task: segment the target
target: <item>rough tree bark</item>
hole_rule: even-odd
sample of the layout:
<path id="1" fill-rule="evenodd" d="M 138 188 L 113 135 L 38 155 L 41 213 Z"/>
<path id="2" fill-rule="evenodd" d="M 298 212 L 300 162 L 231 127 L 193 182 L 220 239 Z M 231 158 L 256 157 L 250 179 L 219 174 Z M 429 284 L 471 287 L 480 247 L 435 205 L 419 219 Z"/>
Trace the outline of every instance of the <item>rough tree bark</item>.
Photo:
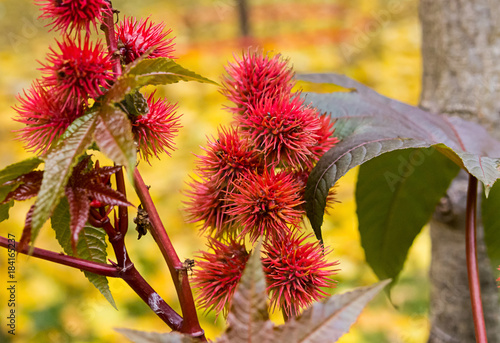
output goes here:
<path id="1" fill-rule="evenodd" d="M 421 0 L 420 15 L 422 26 L 423 86 L 421 97 L 421 107 L 436 113 L 455 115 L 478 122 L 489 129 L 496 138 L 500 139 L 500 20 L 500 2 L 493 0 Z M 432 259 L 430 274 L 431 282 L 431 306 L 430 313 L 431 327 L 429 343 L 460 342 L 468 343 L 475 342 L 473 322 L 467 282 L 467 274 L 465 256 L 465 239 L 464 218 L 467 178 L 463 176 L 453 182 L 446 198 L 442 200 L 431 223 Z M 489 343 L 500 343 L 500 314 L 498 302 L 498 292 L 491 266 L 485 253 L 484 242 L 479 238 L 479 257 L 481 280 L 481 286 Z"/>

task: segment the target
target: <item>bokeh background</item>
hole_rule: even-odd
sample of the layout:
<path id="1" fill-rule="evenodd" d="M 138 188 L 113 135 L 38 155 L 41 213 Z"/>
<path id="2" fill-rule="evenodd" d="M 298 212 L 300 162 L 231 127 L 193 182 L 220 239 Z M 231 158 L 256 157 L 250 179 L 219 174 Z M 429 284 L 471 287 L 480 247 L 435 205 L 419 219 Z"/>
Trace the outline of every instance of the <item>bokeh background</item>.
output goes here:
<path id="1" fill-rule="evenodd" d="M 385 95 L 414 105 L 418 103 L 421 76 L 420 33 L 418 18 L 418 0 L 311 0 L 307 1 L 279 0 L 247 0 L 246 20 L 242 20 L 237 0 L 146 0 L 140 1 L 114 0 L 114 7 L 120 11 L 120 16 L 150 17 L 155 22 L 164 21 L 176 37 L 176 51 L 180 65 L 219 82 L 225 65 L 250 46 L 260 47 L 274 54 L 279 53 L 290 60 L 296 72 L 330 72 L 343 73 L 364 83 Z M 149 331 L 166 332 L 170 331 L 123 281 L 110 279 L 110 287 L 118 307 L 118 311 L 111 307 L 80 271 L 20 255 L 17 261 L 17 330 L 13 342 L 124 342 L 124 338 L 112 329 L 120 327 Z M 196 251 L 204 248 L 204 238 L 198 234 L 196 224 L 186 224 L 182 201 L 186 199 L 182 193 L 194 168 L 195 154 L 199 154 L 207 136 L 215 134 L 218 126 L 231 123 L 230 113 L 223 109 L 227 102 L 215 86 L 193 83 L 181 83 L 158 88 L 158 94 L 178 103 L 184 127 L 177 139 L 177 149 L 170 158 L 166 157 L 150 166 L 142 162 L 139 167 L 151 191 L 170 235 L 181 259 L 193 257 Z M 58 34 L 48 32 L 44 22 L 37 20 L 39 10 L 32 0 L 1 0 L 0 5 L 0 162 L 0 168 L 30 156 L 16 139 L 14 131 L 21 127 L 13 120 L 16 95 L 29 85 L 34 78 L 40 77 L 37 60 L 43 61 Z M 341 343 L 378 342 L 426 342 L 428 329 L 428 268 L 431 245 L 426 228 L 417 238 L 399 282 L 392 292 L 392 303 L 382 294 L 372 301 L 350 332 L 341 339 Z M 378 281 L 364 260 L 364 254 L 359 242 L 353 195 L 356 173 L 354 169 L 340 180 L 337 189 L 339 203 L 335 205 L 324 226 L 325 243 L 334 249 L 331 258 L 340 261 L 341 270 L 337 276 L 338 286 L 332 293 L 342 292 Z M 150 234 L 138 241 L 132 224 L 127 243 L 132 258 L 138 269 L 150 283 L 175 309 L 179 309 L 167 268 Z M 20 239 L 25 215 L 32 201 L 17 204 L 11 211 L 11 219 L 0 224 L 0 235 L 13 234 Z M 0 248 L 0 341 L 12 339 L 6 336 L 6 250 Z M 201 316 L 203 326 L 209 338 L 215 338 L 223 329 L 224 322 L 210 314 Z M 59 251 L 53 230 L 46 224 L 39 237 L 36 246 Z M 329 89 L 300 83 L 304 90 L 325 91 Z M 131 196 L 132 201 L 138 205 L 137 198 Z M 279 323 L 279 315 L 273 318 Z"/>

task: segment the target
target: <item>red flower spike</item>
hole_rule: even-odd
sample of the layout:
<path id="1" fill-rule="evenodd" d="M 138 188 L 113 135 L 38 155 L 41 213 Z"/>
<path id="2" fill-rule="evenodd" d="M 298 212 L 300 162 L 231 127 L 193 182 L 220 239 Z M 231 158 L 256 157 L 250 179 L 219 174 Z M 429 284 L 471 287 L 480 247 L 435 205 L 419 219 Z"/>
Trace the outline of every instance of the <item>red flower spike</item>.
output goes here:
<path id="1" fill-rule="evenodd" d="M 41 154 L 45 153 L 48 149 L 61 135 L 74 120 L 84 114 L 85 108 L 83 104 L 74 102 L 74 99 L 68 99 L 65 104 L 62 99 L 57 96 L 55 91 L 51 88 L 43 87 L 36 81 L 29 90 L 23 92 L 23 95 L 18 95 L 17 99 L 20 103 L 20 105 L 13 107 L 19 115 L 13 119 L 27 126 L 19 130 L 18 138 L 25 142 L 27 150 Z"/>
<path id="2" fill-rule="evenodd" d="M 192 223 L 203 221 L 201 232 L 207 231 L 214 233 L 216 237 L 220 237 L 225 233 L 231 236 L 234 234 L 231 224 L 232 222 L 231 217 L 227 212 L 227 207 L 226 194 L 212 180 L 200 181 L 193 180 L 189 185 L 191 189 L 185 192 L 190 199 L 187 203 L 188 221 Z"/>
<path id="3" fill-rule="evenodd" d="M 79 38 L 73 41 L 69 36 L 65 36 L 62 42 L 57 42 L 60 49 L 61 53 L 57 53 L 50 47 L 52 53 L 48 55 L 47 60 L 48 64 L 42 64 L 42 68 L 40 68 L 45 75 L 43 79 L 43 85 L 51 87 L 57 92 L 59 96 L 65 99 L 71 99 L 75 98 L 79 101 L 86 101 L 89 97 L 96 98 L 104 94 L 103 88 L 107 88 L 109 84 L 115 77 L 112 71 L 113 63 L 111 57 L 99 41 L 93 46 L 87 35 L 83 41 Z"/>
<path id="4" fill-rule="evenodd" d="M 84 29 L 88 32 L 91 24 L 97 32 L 97 23 L 102 21 L 103 14 L 107 11 L 111 12 L 110 3 L 106 0 L 36 0 L 35 2 L 40 6 L 43 13 L 40 17 L 42 19 L 47 19 L 51 20 L 52 29 L 64 31 L 69 33 L 75 29 L 78 31 Z"/>
<path id="5" fill-rule="evenodd" d="M 226 129 L 222 128 L 218 133 L 218 138 L 209 140 L 206 148 L 202 148 L 207 154 L 203 156 L 199 156 L 198 168 L 202 177 L 210 180 L 220 189 L 232 184 L 236 178 L 243 174 L 258 172 L 262 172 L 263 168 L 259 152 L 253 148 L 247 140 L 242 140 L 238 134 L 237 129 L 233 128 Z"/>
<path id="6" fill-rule="evenodd" d="M 116 35 L 119 42 L 118 47 L 124 63 L 128 64 L 135 60 L 142 55 L 149 49 L 155 47 L 147 58 L 156 58 L 160 57 L 173 58 L 174 47 L 173 38 L 166 38 L 171 32 L 171 30 L 164 32 L 165 23 L 155 24 L 148 22 L 149 18 L 138 20 L 132 17 L 124 17 L 123 21 L 120 22 L 116 28 Z"/>
<path id="7" fill-rule="evenodd" d="M 272 170 L 261 175 L 251 174 L 241 179 L 235 183 L 236 192 L 228 194 L 228 198 L 231 204 L 227 211 L 228 214 L 233 215 L 236 222 L 242 228 L 240 236 L 249 234 L 250 239 L 253 243 L 261 236 L 265 236 L 267 239 L 283 237 L 286 233 L 290 232 L 290 226 L 298 228 L 303 216 L 305 212 L 301 209 L 301 205 L 305 202 L 300 199 L 300 183 L 295 179 L 293 174 L 285 172 L 276 173 Z"/>
<path id="8" fill-rule="evenodd" d="M 218 316 L 222 312 L 226 316 L 231 304 L 231 300 L 249 257 L 243 242 L 230 239 L 224 242 L 220 242 L 210 236 L 208 246 L 214 252 L 201 252 L 196 261 L 196 267 L 194 271 L 193 285 L 198 291 L 198 300 L 199 306 L 203 307 L 207 310 L 215 310 Z"/>
<path id="9" fill-rule="evenodd" d="M 135 140 L 138 144 L 139 152 L 142 158 L 149 162 L 149 158 L 154 155 L 158 158 L 160 153 L 163 152 L 170 156 L 169 150 L 175 150 L 173 139 L 177 134 L 178 130 L 181 126 L 179 122 L 180 115 L 176 116 L 177 104 L 172 104 L 164 99 L 154 100 L 155 91 L 147 97 L 147 101 L 149 108 L 149 112 L 144 115 L 139 115 L 132 118 L 132 130 Z"/>
<path id="10" fill-rule="evenodd" d="M 328 262 L 324 256 L 330 252 L 321 246 L 318 241 L 307 242 L 313 235 L 304 236 L 290 235 L 283 239 L 264 242 L 263 247 L 264 256 L 262 260 L 268 286 L 267 290 L 270 295 L 272 308 L 280 307 L 288 316 L 296 316 L 301 309 L 308 307 L 313 301 L 317 301 L 329 295 L 322 288 L 326 287 L 330 288 L 335 286 L 335 281 L 329 278 L 339 270 L 329 268 L 338 265 L 338 261 Z"/>
<path id="11" fill-rule="evenodd" d="M 312 149 L 317 144 L 319 137 L 317 133 L 322 126 L 315 108 L 303 106 L 304 100 L 297 96 L 280 96 L 282 97 L 265 99 L 247 111 L 247 115 L 239 120 L 243 137 L 247 138 L 254 143 L 257 149 L 262 151 L 267 162 L 277 166 L 281 163 L 287 166 L 298 168 L 311 167 L 313 155 Z"/>
<path id="12" fill-rule="evenodd" d="M 252 52 L 249 50 L 241 59 L 235 58 L 236 62 L 225 68 L 228 75 L 222 81 L 223 86 L 222 93 L 230 100 L 238 106 L 230 109 L 237 114 L 243 114 L 250 106 L 255 107 L 265 99 L 279 97 L 283 94 L 289 94 L 294 85 L 293 78 L 294 74 L 292 70 L 288 65 L 288 61 L 282 59 L 280 55 L 273 56 L 263 55 L 261 51 Z"/>

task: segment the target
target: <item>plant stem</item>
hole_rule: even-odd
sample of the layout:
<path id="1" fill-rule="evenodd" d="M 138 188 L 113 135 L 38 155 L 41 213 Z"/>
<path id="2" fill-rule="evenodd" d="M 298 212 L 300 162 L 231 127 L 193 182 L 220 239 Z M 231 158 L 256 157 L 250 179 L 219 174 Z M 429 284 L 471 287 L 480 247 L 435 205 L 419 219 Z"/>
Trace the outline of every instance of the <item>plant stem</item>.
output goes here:
<path id="1" fill-rule="evenodd" d="M 115 26 L 114 20 L 113 9 L 111 1 L 109 1 L 109 6 L 111 10 L 108 12 L 104 12 L 103 18 L 103 22 L 101 26 L 101 30 L 104 31 L 109 52 L 112 57 L 114 61 L 113 70 L 117 79 L 122 73 L 122 68 L 120 59 L 120 55 L 118 51 L 118 47 L 114 29 L 114 24 Z"/>
<path id="2" fill-rule="evenodd" d="M 137 168 L 134 171 L 134 185 L 139 198 L 144 208 L 147 212 L 151 223 L 151 233 L 155 241 L 159 247 L 169 268 L 176 289 L 184 319 L 183 326 L 181 332 L 186 333 L 194 337 L 197 337 L 203 341 L 207 341 L 199 324 L 193 297 L 190 286 L 187 271 L 187 267 L 181 262 L 174 249 L 149 193 L 148 187 L 145 184 Z"/>
<path id="3" fill-rule="evenodd" d="M 27 245 L 24 249 L 16 250 L 17 252 L 45 260 L 71 267 L 76 268 L 97 274 L 109 277 L 120 277 L 120 270 L 114 266 L 102 263 L 94 262 L 71 256 L 39 248 L 31 248 Z M 13 243 L 6 238 L 0 236 L 0 246 L 7 248 Z M 18 247 L 19 242 L 15 242 L 15 246 Z"/>
<path id="4" fill-rule="evenodd" d="M 468 275 L 469 287 L 474 323 L 476 340 L 477 343 L 487 343 L 487 337 L 483 311 L 479 277 L 477 260 L 476 245 L 476 226 L 477 180 L 475 177 L 469 174 L 469 180 L 467 196 L 466 215 L 466 251 Z"/>
<path id="5" fill-rule="evenodd" d="M 112 225 L 107 216 L 100 216 L 99 212 L 95 211 L 91 211 L 91 215 L 97 220 L 101 222 L 115 253 L 120 273 L 119 277 L 123 279 L 141 298 L 155 313 L 159 317 L 173 330 L 180 331 L 183 323 L 183 318 L 172 309 L 147 282 L 140 274 L 135 267 L 128 254 L 124 239 L 125 235 L 123 234 Z M 122 222 L 120 217 L 115 225 L 118 226 Z"/>
<path id="6" fill-rule="evenodd" d="M 119 213 L 118 218 L 118 223 L 117 227 L 119 231 L 123 235 L 127 234 L 128 228 L 128 206 L 119 206 L 118 213 Z M 123 167 L 115 174 L 117 186 L 117 190 L 126 196 L 126 190 L 124 178 Z"/>

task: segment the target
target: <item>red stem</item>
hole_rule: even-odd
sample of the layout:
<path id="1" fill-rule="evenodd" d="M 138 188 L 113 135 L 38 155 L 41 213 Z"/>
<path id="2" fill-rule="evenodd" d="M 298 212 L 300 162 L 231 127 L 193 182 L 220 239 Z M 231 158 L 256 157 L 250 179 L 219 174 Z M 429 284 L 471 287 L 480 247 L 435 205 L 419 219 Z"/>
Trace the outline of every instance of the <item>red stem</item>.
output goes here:
<path id="1" fill-rule="evenodd" d="M 107 12 L 104 12 L 103 18 L 103 22 L 101 26 L 101 30 L 103 30 L 105 35 L 108 48 L 109 52 L 114 60 L 113 72 L 114 72 L 117 79 L 122 73 L 122 68 L 117 43 L 114 27 L 115 23 L 114 22 L 113 8 L 110 0 L 109 5 L 111 11 Z"/>
<path id="2" fill-rule="evenodd" d="M 71 267 L 76 268 L 97 274 L 109 277 L 120 277 L 120 270 L 114 266 L 102 263 L 94 262 L 55 252 L 39 248 L 31 248 L 27 246 L 26 247 L 17 251 L 17 252 L 45 260 Z M 9 248 L 9 243 L 11 247 L 12 241 L 0 236 L 0 246 L 2 247 Z M 19 247 L 18 242 L 15 242 L 15 246 Z M 28 252 L 32 249 L 31 253 Z"/>
<path id="3" fill-rule="evenodd" d="M 199 323 L 193 298 L 189 282 L 186 266 L 181 262 L 174 249 L 149 193 L 148 187 L 145 184 L 137 168 L 134 171 L 134 185 L 139 198 L 144 208 L 147 212 L 152 225 L 151 233 L 155 241 L 159 247 L 168 266 L 177 292 L 184 320 L 181 332 L 186 333 L 194 337 L 197 337 L 203 341 L 207 341 Z"/>
<path id="4" fill-rule="evenodd" d="M 182 328 L 183 318 L 172 309 L 156 292 L 139 273 L 132 262 L 128 254 L 124 241 L 125 235 L 115 229 L 107 216 L 101 216 L 96 210 L 91 210 L 91 214 L 97 221 L 101 222 L 103 227 L 114 250 L 120 272 L 120 276 L 163 321 L 172 329 L 178 331 Z M 121 224 L 121 219 L 119 219 L 117 225 Z"/>
<path id="5" fill-rule="evenodd" d="M 476 226 L 477 180 L 475 177 L 469 174 L 469 181 L 467 197 L 466 216 L 466 251 L 468 275 L 469 286 L 475 330 L 476 340 L 477 343 L 487 343 L 487 339 L 486 330 L 483 312 L 479 276 L 476 249 Z"/>

